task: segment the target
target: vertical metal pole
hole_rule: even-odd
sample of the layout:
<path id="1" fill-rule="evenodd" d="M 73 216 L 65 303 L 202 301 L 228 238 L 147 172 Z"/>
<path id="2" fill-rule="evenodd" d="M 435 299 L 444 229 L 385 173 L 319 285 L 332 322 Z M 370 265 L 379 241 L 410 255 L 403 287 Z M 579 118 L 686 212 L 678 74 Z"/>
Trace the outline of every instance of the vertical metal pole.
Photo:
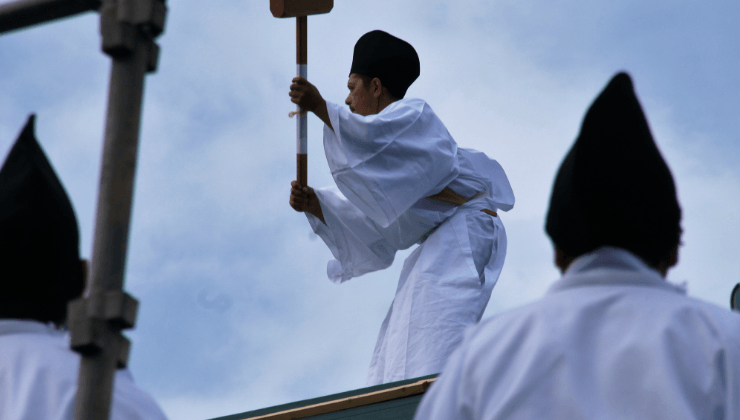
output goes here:
<path id="1" fill-rule="evenodd" d="M 123 284 L 128 236 L 140 126 L 141 109 L 148 52 L 144 42 L 137 36 L 136 45 L 132 54 L 121 57 L 114 57 L 112 61 L 101 176 L 94 234 L 91 293 L 107 290 L 121 289 Z"/>
<path id="2" fill-rule="evenodd" d="M 158 48 L 152 39 L 163 31 L 166 8 L 162 0 L 105 0 L 100 10 L 103 51 L 112 58 L 101 173 L 94 232 L 89 297 L 72 302 L 69 313 L 72 348 L 81 353 L 80 370 L 74 416 L 74 420 L 107 420 L 110 414 L 113 384 L 116 369 L 126 365 L 130 342 L 120 333 L 122 329 L 132 327 L 135 322 L 137 301 L 122 291 L 124 277 L 137 155 L 145 74 L 156 67 Z"/>
<path id="3" fill-rule="evenodd" d="M 123 284 L 133 192 L 140 123 L 141 105 L 148 53 L 143 41 L 137 36 L 133 53 L 127 56 L 113 58 L 111 72 L 100 185 L 99 186 L 92 258 L 89 314 L 97 314 L 103 317 L 105 312 L 105 298 L 95 299 L 109 291 L 122 290 Z M 119 347 L 118 333 L 106 329 L 102 337 L 103 352 L 81 358 L 78 394 L 75 409 L 75 420 L 105 420 L 109 417 L 113 381 L 118 359 Z"/>
<path id="4" fill-rule="evenodd" d="M 308 115 L 304 112 L 300 112 L 297 116 L 297 181 L 302 186 L 307 186 L 307 120 Z M 296 20 L 297 61 L 297 75 L 307 79 L 307 16 L 298 16 Z"/>

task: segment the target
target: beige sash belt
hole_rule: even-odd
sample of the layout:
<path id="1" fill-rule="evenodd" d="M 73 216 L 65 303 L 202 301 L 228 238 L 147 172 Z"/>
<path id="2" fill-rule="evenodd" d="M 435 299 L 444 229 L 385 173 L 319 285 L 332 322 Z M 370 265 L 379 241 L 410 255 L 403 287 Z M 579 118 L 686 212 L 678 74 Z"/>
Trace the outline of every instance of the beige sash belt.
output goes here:
<path id="1" fill-rule="evenodd" d="M 446 187 L 440 192 L 427 198 L 444 202 L 456 205 L 462 205 L 470 201 L 471 199 L 466 198 L 458 194 L 452 190 Z M 496 212 L 488 209 L 481 209 L 481 211 L 494 217 L 498 217 Z"/>

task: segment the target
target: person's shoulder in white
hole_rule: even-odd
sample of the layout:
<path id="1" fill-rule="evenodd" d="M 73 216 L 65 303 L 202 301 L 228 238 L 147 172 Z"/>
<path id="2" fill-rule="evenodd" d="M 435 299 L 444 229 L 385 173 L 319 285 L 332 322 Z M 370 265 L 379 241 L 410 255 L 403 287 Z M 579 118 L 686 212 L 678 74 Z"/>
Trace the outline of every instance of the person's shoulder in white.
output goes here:
<path id="1" fill-rule="evenodd" d="M 37 419 L 64 420 L 71 420 L 73 415 L 79 367 L 79 355 L 70 350 L 68 335 L 52 326 L 34 320 L 0 320 L 0 420 L 33 420 Z M 167 418 L 151 396 L 136 385 L 129 369 L 118 369 L 115 377 L 110 420 L 133 420 L 144 419 L 163 420 Z"/>
<path id="2" fill-rule="evenodd" d="M 725 419 L 739 408 L 733 400 L 740 386 L 740 314 L 685 295 L 673 286 L 658 288 L 647 280 L 641 284 L 628 277 L 620 279 L 619 270 L 601 269 L 602 285 L 584 283 L 551 290 L 543 299 L 497 315 L 470 329 L 419 408 L 417 419 L 469 418 L 474 419 L 517 418 L 536 418 L 546 412 L 549 418 L 632 418 L 692 418 L 692 413 L 723 413 Z M 573 415 L 574 407 L 595 417 Z M 618 405 L 624 405 L 623 411 L 615 411 Z"/>

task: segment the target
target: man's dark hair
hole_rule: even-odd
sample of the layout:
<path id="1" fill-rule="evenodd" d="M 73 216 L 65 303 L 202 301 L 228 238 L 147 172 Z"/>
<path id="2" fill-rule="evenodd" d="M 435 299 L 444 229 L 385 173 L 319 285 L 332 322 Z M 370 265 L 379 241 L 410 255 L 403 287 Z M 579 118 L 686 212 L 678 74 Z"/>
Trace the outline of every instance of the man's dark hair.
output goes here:
<path id="1" fill-rule="evenodd" d="M 363 35 L 357 42 L 355 46 L 350 74 L 357 74 L 373 78 L 377 77 L 388 90 L 393 97 L 403 99 L 410 85 L 420 76 L 420 63 L 418 55 L 414 48 L 407 42 L 380 30 L 374 30 Z"/>

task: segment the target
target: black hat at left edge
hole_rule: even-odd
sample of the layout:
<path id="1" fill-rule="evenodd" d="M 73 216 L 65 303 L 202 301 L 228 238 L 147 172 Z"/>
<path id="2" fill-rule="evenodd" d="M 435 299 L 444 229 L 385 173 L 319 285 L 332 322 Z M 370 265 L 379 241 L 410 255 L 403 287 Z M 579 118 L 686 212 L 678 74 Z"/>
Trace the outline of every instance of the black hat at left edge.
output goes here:
<path id="1" fill-rule="evenodd" d="M 35 115 L 31 115 L 8 155 L 0 171 L 0 318 L 32 319 L 44 322 L 62 323 L 65 319 L 67 302 L 80 294 L 84 286 L 81 263 L 79 257 L 79 230 L 73 207 L 60 181 L 36 139 L 34 132 Z"/>

